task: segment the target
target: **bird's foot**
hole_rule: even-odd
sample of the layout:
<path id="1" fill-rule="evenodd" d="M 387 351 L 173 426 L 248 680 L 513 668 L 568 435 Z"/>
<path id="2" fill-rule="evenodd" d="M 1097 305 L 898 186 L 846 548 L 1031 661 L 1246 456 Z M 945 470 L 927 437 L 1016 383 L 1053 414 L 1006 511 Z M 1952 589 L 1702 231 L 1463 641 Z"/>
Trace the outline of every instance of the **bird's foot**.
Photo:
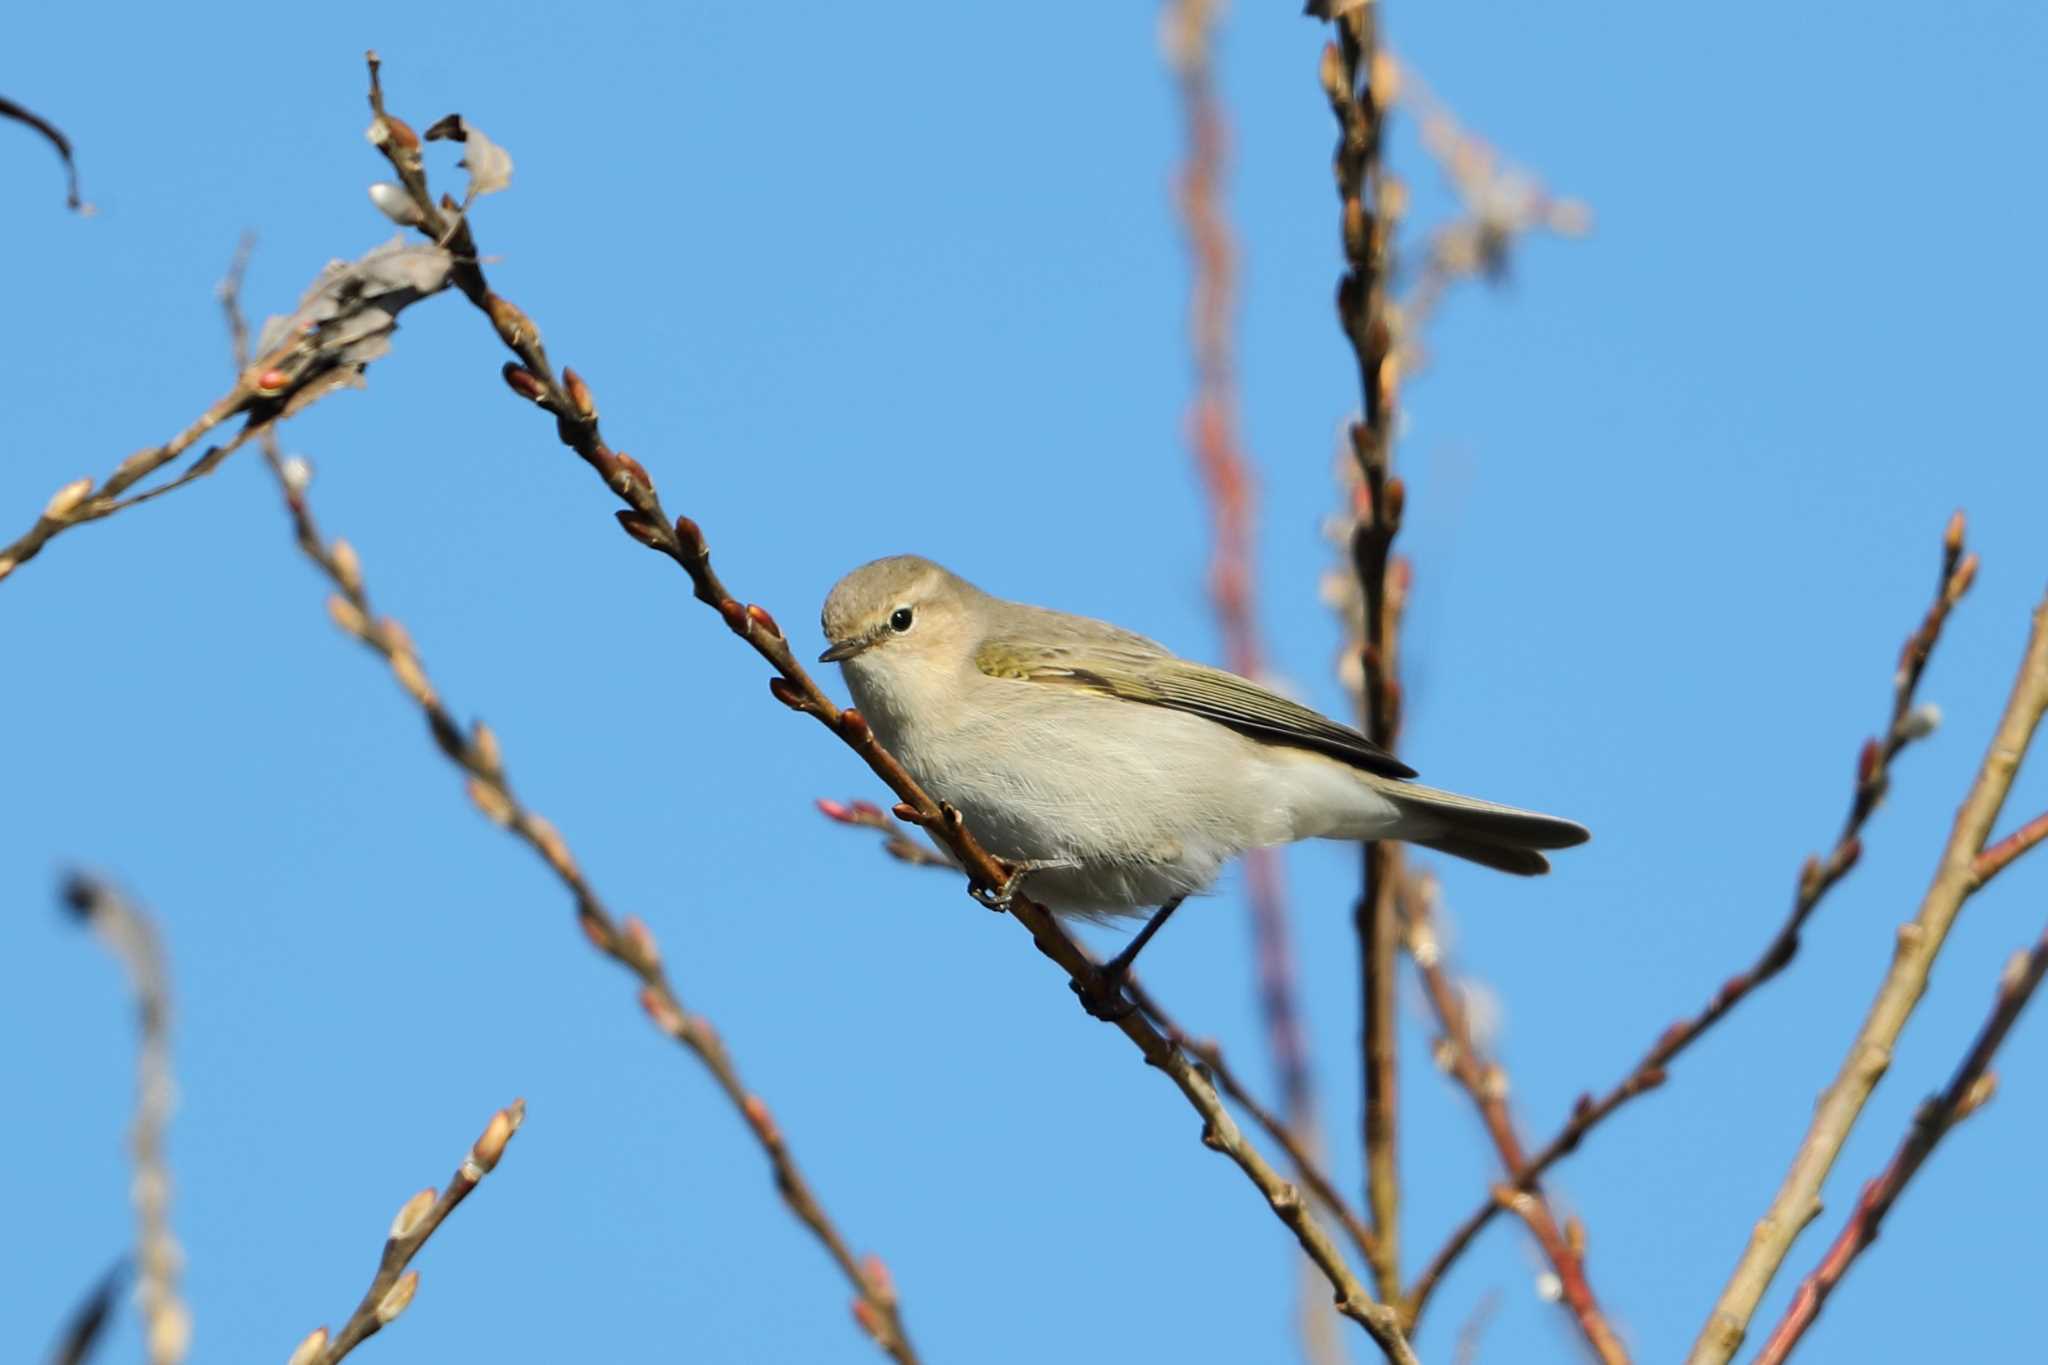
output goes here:
<path id="1" fill-rule="evenodd" d="M 1045 870 L 1072 867 L 1072 862 L 1062 859 L 1028 859 L 1003 862 L 1006 872 L 1005 880 L 999 888 L 991 888 L 978 884 L 971 886 L 970 891 L 976 900 L 992 911 L 1000 913 L 1009 909 L 1024 879 L 1032 873 Z"/>
<path id="2" fill-rule="evenodd" d="M 1111 963 L 1105 966 L 1093 966 L 1085 979 L 1070 980 L 1069 985 L 1078 997 L 1083 1008 L 1090 1016 L 1104 1022 L 1118 1022 L 1134 1013 L 1138 1007 L 1124 995 L 1124 986 L 1128 973 L 1128 964 Z"/>

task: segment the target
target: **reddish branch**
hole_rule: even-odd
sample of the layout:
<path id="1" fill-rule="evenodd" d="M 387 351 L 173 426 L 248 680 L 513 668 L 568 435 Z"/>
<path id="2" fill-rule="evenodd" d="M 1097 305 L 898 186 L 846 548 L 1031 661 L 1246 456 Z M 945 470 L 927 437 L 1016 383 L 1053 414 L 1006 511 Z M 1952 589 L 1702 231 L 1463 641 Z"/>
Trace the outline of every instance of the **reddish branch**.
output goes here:
<path id="1" fill-rule="evenodd" d="M 1255 607 L 1255 477 L 1238 433 L 1238 397 L 1232 339 L 1236 299 L 1236 248 L 1222 205 L 1227 158 L 1226 134 L 1210 48 L 1217 15 L 1209 0 L 1182 0 L 1174 6 L 1171 49 L 1186 124 L 1187 158 L 1180 179 L 1178 201 L 1194 265 L 1190 314 L 1197 387 L 1188 418 L 1189 439 L 1209 504 L 1213 536 L 1209 578 L 1211 604 L 1223 638 L 1226 666 L 1244 677 L 1259 678 L 1266 669 Z M 1254 935 L 1260 1007 L 1288 1126 L 1303 1140 L 1314 1141 L 1315 1109 L 1311 1066 L 1297 998 L 1297 981 L 1282 858 L 1276 849 L 1254 849 L 1243 860 Z"/>
<path id="2" fill-rule="evenodd" d="M 1374 742 L 1392 751 L 1399 731 L 1400 697 L 1396 668 L 1396 612 L 1389 609 L 1387 583 L 1391 546 L 1401 522 L 1404 486 L 1390 474 L 1398 383 L 1397 338 L 1389 298 L 1397 193 L 1381 167 L 1386 105 L 1381 93 L 1391 81 L 1391 64 L 1378 49 L 1377 6 L 1363 3 L 1336 18 L 1337 41 L 1324 49 L 1319 73 L 1340 133 L 1334 159 L 1345 267 L 1337 295 L 1338 315 L 1357 362 L 1362 400 L 1361 420 L 1350 425 L 1349 438 L 1363 493 L 1349 548 L 1363 598 L 1362 690 L 1363 729 Z M 1400 1293 L 1398 1223 L 1396 974 L 1400 935 L 1394 896 L 1399 851 L 1390 844 L 1371 844 L 1363 850 L 1362 890 L 1353 910 L 1360 946 L 1364 1121 L 1368 1201 L 1380 1250 L 1372 1268 L 1383 1297 Z"/>
<path id="3" fill-rule="evenodd" d="M 1503 1067 L 1483 1055 L 1473 1035 L 1464 999 L 1444 966 L 1425 900 L 1426 892 L 1412 876 L 1403 883 L 1403 918 L 1409 929 L 1409 947 L 1441 1031 L 1438 1059 L 1471 1099 L 1506 1171 L 1513 1174 L 1529 1165 L 1508 1105 L 1509 1084 Z M 1560 1280 L 1563 1299 L 1594 1352 L 1605 1365 L 1625 1365 L 1628 1356 L 1597 1303 L 1584 1269 L 1582 1230 L 1562 1231 L 1537 1186 L 1497 1186 L 1492 1194 L 1498 1206 L 1523 1219 Z"/>
<path id="4" fill-rule="evenodd" d="M 1824 857 L 1810 857 L 1800 870 L 1789 913 L 1753 964 L 1727 980 L 1699 1013 L 1671 1024 L 1629 1072 L 1602 1095 L 1581 1094 L 1564 1126 L 1511 1174 L 1506 1183 L 1512 1189 L 1531 1190 L 1544 1172 L 1579 1146 L 1589 1132 L 1630 1101 L 1664 1084 L 1670 1064 L 1752 993 L 1783 971 L 1797 954 L 1803 929 L 1828 892 L 1854 867 L 1860 855 L 1862 830 L 1889 788 L 1892 761 L 1909 744 L 1931 732 L 1933 712 L 1915 706 L 1918 686 L 1950 612 L 1973 582 L 1977 557 L 1964 554 L 1964 519 L 1958 512 L 1945 529 L 1937 588 L 1932 603 L 1904 645 L 1895 677 L 1891 710 L 1882 738 L 1867 739 L 1859 751 L 1850 807 L 1835 844 Z M 1415 1282 L 1406 1299 L 1413 1321 L 1421 1312 L 1449 1268 L 1502 1206 L 1489 1198 L 1460 1224 Z M 2048 834 L 2048 825 L 2038 820 L 1984 854 L 2008 859 Z"/>
<path id="5" fill-rule="evenodd" d="M 371 54 L 372 142 L 387 156 L 418 212 L 420 231 L 448 244 L 458 261 L 451 280 L 489 319 L 517 360 L 503 367 L 508 387 L 554 417 L 557 435 L 627 507 L 615 514 L 629 537 L 671 560 L 689 576 L 694 596 L 717 612 L 728 628 L 774 669 L 769 691 L 788 708 L 813 718 L 847 745 L 898 796 L 897 816 L 926 829 L 954 855 L 975 887 L 1002 887 L 1011 872 L 972 836 L 958 811 L 937 802 L 881 744 L 857 710 L 839 708 L 802 666 L 773 616 L 759 605 L 743 604 L 712 567 L 707 540 L 693 520 L 668 515 L 645 468 L 604 441 L 591 388 L 570 369 L 557 374 L 541 345 L 537 328 L 521 310 L 489 289 L 468 223 L 452 200 L 436 201 L 428 189 L 417 134 L 386 113 Z M 1168 1076 L 1204 1121 L 1203 1140 L 1238 1165 L 1331 1285 L 1337 1310 L 1358 1322 L 1391 1358 L 1405 1362 L 1414 1360 L 1392 1307 L 1372 1299 L 1294 1186 L 1285 1181 L 1236 1125 L 1210 1080 L 1138 1010 L 1114 1025 L 1154 1065 Z M 1020 894 L 1009 905 L 1010 914 L 1082 992 L 1097 990 L 1099 968 L 1043 908 Z"/>
<path id="6" fill-rule="evenodd" d="M 2032 947 L 2016 954 L 2002 975 L 1990 1015 L 1946 1087 L 1919 1107 L 1902 1141 L 1882 1173 L 1866 1185 L 1852 1213 L 1819 1266 L 1802 1283 L 1786 1313 L 1756 1359 L 1756 1365 L 1782 1365 L 1861 1252 L 1877 1239 L 1883 1220 L 1911 1178 L 1953 1127 L 1988 1101 L 1996 1085 L 1989 1068 L 1995 1054 L 2048 970 L 2048 931 Z"/>

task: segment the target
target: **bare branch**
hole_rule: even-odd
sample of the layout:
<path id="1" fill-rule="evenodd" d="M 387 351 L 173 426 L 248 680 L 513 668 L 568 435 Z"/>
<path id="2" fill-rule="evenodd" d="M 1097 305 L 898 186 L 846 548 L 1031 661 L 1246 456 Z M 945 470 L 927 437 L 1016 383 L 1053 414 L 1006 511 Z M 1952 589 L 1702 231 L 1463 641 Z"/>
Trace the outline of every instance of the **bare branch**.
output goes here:
<path id="1" fill-rule="evenodd" d="M 1508 1105 L 1508 1079 L 1503 1066 L 1483 1055 L 1473 1034 L 1464 998 L 1445 970 L 1429 904 L 1430 890 L 1411 874 L 1400 889 L 1409 952 L 1422 978 L 1426 994 L 1441 1029 L 1437 1059 L 1472 1101 L 1505 1169 L 1513 1174 L 1528 1164 Z M 1540 1190 L 1495 1186 L 1494 1196 L 1503 1208 L 1524 1220 L 1559 1279 L 1563 1297 L 1583 1335 L 1604 1365 L 1625 1365 L 1629 1356 L 1597 1303 L 1584 1269 L 1582 1230 L 1562 1231 Z"/>
<path id="2" fill-rule="evenodd" d="M 1207 1068 L 1219 1088 L 1285 1151 L 1301 1182 L 1338 1221 L 1369 1265 L 1374 1253 L 1374 1236 L 1360 1215 L 1350 1207 L 1320 1166 L 1301 1133 L 1259 1101 L 1227 1062 L 1219 1045 L 1212 1040 L 1196 1039 L 1187 1034 L 1133 976 L 1127 988 L 1132 999 L 1177 1044 L 1199 1060 Z"/>
<path id="3" fill-rule="evenodd" d="M 1932 964 L 1965 900 L 1980 883 L 1976 866 L 2024 755 L 2048 703 L 2048 601 L 2034 612 L 2031 635 L 2005 711 L 1956 821 L 1932 883 L 1914 920 L 1900 927 L 1892 962 L 1836 1079 L 1821 1096 L 1808 1131 L 1769 1210 L 1754 1226 L 1749 1242 L 1690 1354 L 1693 1365 L 1722 1365 L 1739 1348 L 1756 1307 L 1798 1234 L 1820 1212 L 1820 1189 L 1869 1096 L 1888 1067 L 1896 1040 L 1925 990 Z"/>
<path id="4" fill-rule="evenodd" d="M 1919 1107 L 1902 1141 L 1882 1173 L 1866 1185 L 1856 1207 L 1820 1265 L 1805 1279 L 1783 1318 L 1757 1358 L 1756 1365 L 1782 1365 L 1860 1253 L 1875 1241 L 1884 1218 L 1907 1184 L 1943 1138 L 1960 1122 L 1990 1100 L 1997 1080 L 1989 1068 L 1994 1056 L 2048 970 L 2048 931 L 2031 948 L 2016 953 L 2002 973 L 1991 1012 L 1945 1089 Z"/>
<path id="5" fill-rule="evenodd" d="M 358 1305 L 339 1332 L 331 1336 L 323 1326 L 306 1336 L 292 1353 L 288 1365 L 333 1365 L 400 1315 L 413 1300 L 419 1281 L 419 1272 L 407 1269 L 416 1254 L 443 1222 L 498 1163 L 510 1139 L 523 1123 L 526 1102 L 522 1099 L 495 1113 L 443 1191 L 422 1190 L 402 1205 L 391 1226 L 377 1270 Z"/>
<path id="6" fill-rule="evenodd" d="M 1964 554 L 1964 521 L 1958 512 L 1946 527 L 1934 600 L 1905 642 L 1894 681 L 1891 711 L 1881 739 L 1867 739 L 1859 750 L 1849 809 L 1834 845 L 1824 857 L 1809 858 L 1799 872 L 1789 913 L 1751 966 L 1725 981 L 1704 1009 L 1667 1027 L 1630 1071 L 1599 1097 L 1581 1094 L 1564 1126 L 1506 1182 L 1514 1189 L 1528 1189 L 1554 1164 L 1577 1149 L 1587 1134 L 1630 1101 L 1663 1085 L 1671 1063 L 1750 995 L 1789 966 L 1800 947 L 1802 930 L 1829 891 L 1853 868 L 1860 857 L 1862 830 L 1889 789 L 1892 763 L 1905 747 L 1931 732 L 1937 712 L 1916 702 L 1918 686 L 1949 614 L 1974 580 L 1977 558 Z M 1460 1224 L 1418 1278 L 1406 1299 L 1418 1316 L 1447 1271 L 1502 1206 L 1498 1200 L 1489 1198 Z"/>
<path id="7" fill-rule="evenodd" d="M 20 122 L 37 132 L 52 146 L 64 163 L 67 179 L 67 208 L 89 217 L 94 211 L 93 206 L 84 202 L 81 197 L 73 148 L 67 136 L 55 125 L 12 100 L 0 96 L 0 117 Z"/>
<path id="8" fill-rule="evenodd" d="M 1361 489 L 1348 541 L 1363 614 L 1360 653 L 1362 728 L 1374 743 L 1392 752 L 1399 733 L 1400 703 L 1396 658 L 1398 605 L 1389 610 L 1388 571 L 1392 543 L 1400 528 L 1404 496 L 1402 481 L 1390 474 L 1398 396 L 1397 325 L 1388 296 L 1402 190 L 1383 169 L 1382 153 L 1394 66 L 1379 45 L 1377 5 L 1337 10 L 1337 41 L 1323 50 L 1319 77 L 1340 130 L 1334 161 L 1345 266 L 1338 293 L 1338 313 L 1358 367 L 1363 412 L 1347 433 Z M 1371 1265 L 1380 1295 L 1393 1301 L 1400 1295 L 1396 971 L 1400 938 L 1392 889 L 1398 877 L 1398 847 L 1382 843 L 1363 847 L 1362 888 L 1352 911 L 1359 941 L 1364 1109 L 1363 1129 L 1369 1202 L 1378 1253 Z"/>
<path id="9" fill-rule="evenodd" d="M 104 880 L 75 873 L 63 885 L 62 902 L 91 929 L 125 969 L 135 999 L 140 1039 L 135 1113 L 129 1132 L 134 1174 L 131 1188 L 137 1223 L 135 1261 L 147 1356 L 152 1365 L 178 1365 L 189 1349 L 192 1319 L 178 1288 L 184 1256 L 168 1220 L 172 1186 L 164 1138 L 177 1097 L 170 1050 L 171 1004 L 167 963 L 153 922 Z"/>
<path id="10" fill-rule="evenodd" d="M 845 743 L 900 799 L 896 814 L 935 835 L 959 861 L 973 884 L 991 890 L 1005 884 L 1009 871 L 970 834 L 959 812 L 934 800 L 879 743 L 859 711 L 839 708 L 800 664 L 774 617 L 759 605 L 741 604 L 711 566 L 708 544 L 695 522 L 666 514 L 647 471 L 631 457 L 614 451 L 603 441 L 591 389 L 572 369 L 556 374 L 540 344 L 538 330 L 524 312 L 490 290 L 476 257 L 469 219 L 451 220 L 428 192 L 415 133 L 385 112 L 375 54 L 371 54 L 372 143 L 381 149 L 408 189 L 421 231 L 447 240 L 457 260 L 453 281 L 490 319 L 501 340 L 519 357 L 503 369 L 508 387 L 555 417 L 557 434 L 628 507 L 616 514 L 628 536 L 674 561 L 689 577 L 695 594 L 775 670 L 769 690 L 782 704 L 819 722 Z M 1235 1125 L 1212 1083 L 1138 1011 L 1116 1022 L 1119 1031 L 1173 1081 L 1204 1121 L 1204 1141 L 1237 1164 L 1330 1282 L 1339 1311 L 1354 1319 L 1396 1360 L 1413 1360 L 1392 1309 L 1368 1295 L 1298 1194 Z M 1010 913 L 1080 992 L 1093 988 L 1098 967 L 1042 907 L 1019 894 L 1010 902 Z"/>
<path id="11" fill-rule="evenodd" d="M 448 264 L 445 254 L 433 248 L 405 247 L 393 241 L 352 262 L 333 262 L 316 278 L 293 315 L 271 320 L 258 344 L 259 359 L 241 369 L 235 385 L 183 431 L 164 444 L 131 454 L 100 484 L 85 476 L 58 489 L 28 531 L 0 550 L 0 581 L 34 556 L 58 533 L 148 501 L 206 475 L 252 436 L 337 390 L 358 384 L 368 364 L 386 351 L 401 311 L 445 286 Z M 192 448 L 205 435 L 238 415 L 246 421 L 230 441 L 207 450 L 184 475 L 162 486 L 125 498 L 121 495 Z"/>
<path id="12" fill-rule="evenodd" d="M 1186 149 L 1175 195 L 1193 266 L 1189 318 L 1196 386 L 1187 417 L 1187 437 L 1208 503 L 1213 541 L 1207 579 L 1210 603 L 1223 640 L 1225 667 L 1255 680 L 1267 673 L 1255 606 L 1256 476 L 1241 439 L 1233 333 L 1236 309 L 1237 245 L 1223 205 L 1229 141 L 1213 56 L 1222 10 L 1219 0 L 1168 0 L 1162 19 L 1163 46 L 1179 90 Z M 1278 1075 L 1290 1157 L 1320 1146 L 1311 1060 L 1300 1011 L 1284 862 L 1278 848 L 1250 849 L 1241 859 L 1253 933 L 1258 1001 L 1271 1060 Z M 1302 1318 L 1304 1345 L 1310 1360 L 1326 1359 L 1336 1350 L 1320 1303 L 1310 1302 Z"/>

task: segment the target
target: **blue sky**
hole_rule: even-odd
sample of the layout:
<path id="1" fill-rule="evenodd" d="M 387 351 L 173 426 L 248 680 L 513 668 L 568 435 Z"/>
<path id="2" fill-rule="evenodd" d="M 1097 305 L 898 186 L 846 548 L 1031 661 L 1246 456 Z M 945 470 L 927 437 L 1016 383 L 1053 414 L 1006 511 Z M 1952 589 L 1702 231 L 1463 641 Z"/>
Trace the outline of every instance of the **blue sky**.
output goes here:
<path id="1" fill-rule="evenodd" d="M 2024 4 L 1665 6 L 1391 5 L 1391 39 L 1470 125 L 1599 214 L 1590 241 L 1532 243 L 1504 290 L 1454 299 L 1408 401 L 1411 759 L 1430 780 L 1575 816 L 1597 835 L 1539 884 L 1444 868 L 1459 960 L 1498 994 L 1517 1114 L 1540 1134 L 1757 951 L 1845 808 L 1857 743 L 1884 718 L 1897 647 L 1930 593 L 1941 524 L 1960 505 L 1985 564 L 1926 681 L 1948 721 L 1903 760 L 1860 867 L 1822 910 L 1795 965 L 1557 1173 L 1556 1198 L 1587 1221 L 1592 1282 L 1642 1360 L 1681 1352 L 1769 1199 L 1914 907 L 2003 696 L 2044 576 L 2038 386 L 2044 189 L 2032 171 L 2048 22 Z M 53 489 L 181 428 L 228 381 L 213 288 L 244 228 L 261 234 L 247 293 L 254 313 L 285 312 L 319 266 L 391 235 L 370 205 L 361 50 L 382 50 L 394 109 L 419 126 L 459 109 L 516 157 L 514 188 L 477 209 L 496 280 L 595 387 L 609 431 L 706 530 L 727 580 L 801 634 L 836 576 L 877 553 L 925 552 L 995 591 L 1108 618 L 1209 657 L 1204 514 L 1183 441 L 1186 267 L 1168 197 L 1180 135 L 1150 7 L 399 6 L 327 12 L 43 7 L 16 16 L 0 88 L 72 134 L 96 218 L 69 217 L 48 149 L 0 126 L 12 255 L 0 509 L 24 527 Z M 354 1304 L 398 1204 L 448 1173 L 493 1108 L 524 1094 L 531 1116 L 501 1169 L 421 1255 L 422 1293 L 376 1357 L 869 1361 L 835 1272 L 776 1202 L 755 1149 L 701 1072 L 648 1030 L 621 975 L 586 950 L 557 886 L 468 804 L 387 676 L 329 624 L 260 466 L 239 455 L 203 486 L 67 536 L 0 588 L 0 894 L 1 1194 L 5 1354 L 27 1356 L 125 1239 L 129 1020 L 113 966 L 50 908 L 55 873 L 75 861 L 113 872 L 160 913 L 176 968 L 183 1103 L 171 1135 L 200 1359 L 271 1359 Z M 600 891 L 658 932 L 686 1001 L 714 1017 L 849 1237 L 888 1258 L 927 1360 L 1290 1359 L 1291 1243 L 1166 1083 L 1080 1010 L 1015 928 L 814 815 L 812 797 L 880 794 L 857 760 L 766 700 L 761 665 L 612 525 L 609 499 L 500 383 L 498 343 L 454 297 L 417 308 L 368 383 L 287 427 L 326 528 L 355 542 L 380 605 L 406 622 L 450 703 L 493 723 L 520 792 L 561 826 Z M 1330 309 L 1338 260 L 1316 30 L 1287 4 L 1238 4 L 1223 38 L 1247 287 L 1240 338 L 1246 440 L 1260 462 L 1262 614 L 1277 665 L 1303 696 L 1336 710 L 1335 626 L 1317 600 L 1333 436 L 1356 392 Z M 2003 1053 L 2001 1095 L 1930 1163 L 1815 1330 L 1813 1359 L 2011 1358 L 2038 1284 L 2048 1033 L 2029 1019 Z M 1969 906 L 1765 1322 L 1976 1029 L 2005 956 L 2040 933 L 2048 864 L 2021 864 Z M 1319 845 L 1289 855 L 1312 1041 L 1340 1184 L 1359 1184 L 1350 851 Z M 1467 1105 L 1431 1070 L 1421 1002 L 1404 994 L 1405 1233 L 1414 1264 L 1496 1173 Z M 1147 953 L 1152 988 L 1261 1074 L 1242 903 L 1228 884 Z M 1496 1226 L 1447 1284 L 1418 1345 L 1443 1360 L 1471 1306 L 1501 1291 L 1483 1360 L 1573 1359 L 1525 1237 Z M 1446 197 L 1408 129 L 1394 145 L 1426 218 Z M 2048 806 L 2047 764 L 2021 777 L 2007 824 Z"/>

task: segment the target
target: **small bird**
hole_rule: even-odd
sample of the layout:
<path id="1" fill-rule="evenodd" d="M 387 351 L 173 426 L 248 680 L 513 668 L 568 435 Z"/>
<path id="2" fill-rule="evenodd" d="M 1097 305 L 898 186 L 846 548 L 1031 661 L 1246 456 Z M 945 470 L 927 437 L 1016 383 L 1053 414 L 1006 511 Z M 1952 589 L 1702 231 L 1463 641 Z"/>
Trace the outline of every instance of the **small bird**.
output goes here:
<path id="1" fill-rule="evenodd" d="M 840 664 L 856 704 L 882 743 L 930 793 L 958 809 L 979 841 L 1015 873 L 993 898 L 1004 904 L 1020 884 L 1055 913 L 1100 920 L 1152 911 L 1149 921 L 1082 996 L 1091 1013 L 1110 1018 L 1130 1013 L 1120 987 L 1133 959 L 1184 898 L 1207 888 L 1225 864 L 1248 849 L 1314 838 L 1360 841 L 1398 839 L 1523 876 L 1548 871 L 1543 851 L 1581 844 L 1590 834 L 1578 823 L 1411 783 L 1414 771 L 1356 731 L 1229 672 L 1181 659 L 1152 640 L 1099 621 L 996 598 L 923 557 L 903 555 L 876 560 L 844 576 L 830 592 L 820 620 L 829 645 L 819 660 Z"/>

